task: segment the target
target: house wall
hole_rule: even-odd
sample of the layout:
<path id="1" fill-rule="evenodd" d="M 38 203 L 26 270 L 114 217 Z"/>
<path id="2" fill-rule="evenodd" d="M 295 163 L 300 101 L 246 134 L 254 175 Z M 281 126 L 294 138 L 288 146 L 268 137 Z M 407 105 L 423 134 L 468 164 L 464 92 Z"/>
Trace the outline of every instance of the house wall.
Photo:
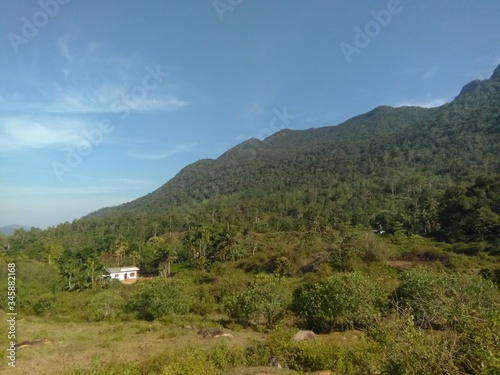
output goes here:
<path id="1" fill-rule="evenodd" d="M 121 272 L 109 274 L 112 279 L 124 280 L 129 279 L 136 279 L 137 277 L 137 271 L 128 271 L 126 272 Z M 127 277 L 124 276 L 127 275 Z M 131 275 L 132 274 L 134 275 Z"/>

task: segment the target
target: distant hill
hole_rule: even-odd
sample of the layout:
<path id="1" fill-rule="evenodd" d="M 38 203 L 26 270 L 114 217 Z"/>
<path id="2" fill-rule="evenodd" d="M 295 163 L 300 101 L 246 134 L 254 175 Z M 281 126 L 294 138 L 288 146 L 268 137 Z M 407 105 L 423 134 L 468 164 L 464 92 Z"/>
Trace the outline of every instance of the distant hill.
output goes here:
<path id="1" fill-rule="evenodd" d="M 0 227 L 0 233 L 4 234 L 5 235 L 11 235 L 16 231 L 14 230 L 21 229 L 28 230 L 31 228 L 29 227 L 21 225 L 13 224 L 12 225 L 8 225 L 6 226 Z"/>
<path id="2" fill-rule="evenodd" d="M 88 216 L 94 217 L 113 212 L 161 212 L 171 207 L 193 202 L 197 202 L 228 195 L 239 194 L 243 197 L 298 190 L 341 191 L 348 185 L 349 196 L 363 198 L 366 192 L 374 186 L 393 195 L 402 191 L 409 191 L 423 181 L 444 186 L 452 182 L 471 181 L 480 174 L 500 173 L 500 65 L 488 80 L 476 80 L 466 85 L 452 102 L 436 108 L 406 107 L 395 108 L 382 106 L 335 126 L 304 130 L 283 129 L 262 141 L 251 139 L 231 149 L 216 159 L 204 159 L 187 166 L 168 182 L 150 194 L 131 202 L 116 207 L 99 210 Z"/>

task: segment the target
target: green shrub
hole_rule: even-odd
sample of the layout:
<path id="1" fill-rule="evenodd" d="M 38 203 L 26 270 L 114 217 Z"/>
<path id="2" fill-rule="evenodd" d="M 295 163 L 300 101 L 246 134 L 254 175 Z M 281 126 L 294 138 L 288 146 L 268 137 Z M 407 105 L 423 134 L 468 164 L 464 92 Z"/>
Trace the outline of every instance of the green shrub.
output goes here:
<path id="1" fill-rule="evenodd" d="M 380 344 L 383 350 L 385 357 L 383 373 L 390 375 L 408 374 L 426 374 L 430 375 L 459 374 L 454 356 L 454 349 L 450 335 L 436 335 L 417 328 L 413 323 L 412 317 L 407 311 L 390 321 L 386 321 L 376 327 L 372 327 L 369 331 L 369 337 Z"/>
<path id="2" fill-rule="evenodd" d="M 473 333 L 464 331 L 458 332 L 453 330 L 439 331 L 422 329 L 415 326 L 411 310 L 402 309 L 399 313 L 380 321 L 368 330 L 368 335 L 370 339 L 379 344 L 384 356 L 382 373 L 390 375 L 411 374 L 447 375 L 452 374 L 497 374 L 500 367 L 500 348 L 498 348 L 498 337 L 493 337 L 498 329 L 498 324 L 488 328 L 486 326 L 478 327 Z"/>
<path id="3" fill-rule="evenodd" d="M 206 356 L 200 350 L 192 351 L 191 350 L 181 357 L 172 358 L 164 368 L 162 374 L 167 375 L 212 375 L 217 373 L 214 364 L 208 360 Z"/>
<path id="4" fill-rule="evenodd" d="M 34 311 L 36 315 L 41 315 L 48 314 L 50 313 L 55 301 L 56 301 L 55 295 L 51 294 L 45 294 L 47 295 L 42 295 L 34 305 L 33 307 L 33 311 Z"/>
<path id="5" fill-rule="evenodd" d="M 423 328 L 434 327 L 447 330 L 442 341 L 434 345 L 450 351 L 447 356 L 451 356 L 457 368 L 466 373 L 490 374 L 495 373 L 494 369 L 500 368 L 500 332 L 500 291 L 493 283 L 478 276 L 473 275 L 439 272 L 420 269 L 413 269 L 403 273 L 401 277 L 401 284 L 397 289 L 395 295 L 396 302 L 411 313 L 412 319 L 418 326 Z M 424 342 L 422 346 L 430 346 Z"/>
<path id="6" fill-rule="evenodd" d="M 347 343 L 343 342 L 339 342 L 337 338 L 325 336 L 318 336 L 317 340 L 306 342 L 296 342 L 290 339 L 298 330 L 281 325 L 269 335 L 266 341 L 266 345 L 270 355 L 277 356 L 280 364 L 301 373 L 313 371 L 330 370 L 337 374 L 365 374 L 376 373 L 381 364 L 383 356 L 380 347 L 363 339 Z"/>
<path id="7" fill-rule="evenodd" d="M 379 316 L 381 309 L 386 303 L 385 295 L 382 289 L 373 281 L 359 272 L 338 273 L 305 289 L 294 297 L 293 309 L 296 314 L 308 328 L 318 332 L 328 332 L 334 329 L 344 329 L 358 327 L 363 327 Z"/>
<path id="8" fill-rule="evenodd" d="M 56 300 L 51 309 L 53 317 L 59 321 L 79 321 L 86 320 L 85 316 L 88 311 L 87 308 L 89 301 L 93 293 L 89 291 L 79 292 L 60 291 L 56 295 Z"/>
<path id="9" fill-rule="evenodd" d="M 489 280 L 495 283 L 500 285 L 500 267 L 491 267 L 489 268 L 485 268 L 481 269 L 479 274 L 485 279 Z"/>
<path id="10" fill-rule="evenodd" d="M 215 307 L 215 301 L 214 297 L 210 292 L 209 288 L 205 285 L 200 285 L 195 289 L 194 294 L 194 298 L 191 305 L 191 312 L 198 315 L 205 316 L 210 313 L 214 311 Z"/>
<path id="11" fill-rule="evenodd" d="M 255 341 L 251 341 L 245 349 L 245 359 L 247 366 L 257 367 L 258 366 L 264 366 L 268 364 L 269 360 L 272 356 L 272 352 L 270 347 L 263 342 Z"/>
<path id="12" fill-rule="evenodd" d="M 35 308 L 38 302 L 42 299 L 48 298 L 51 294 L 50 290 L 42 284 L 41 285 L 28 283 L 16 279 L 16 296 L 17 294 L 16 308 L 20 311 L 25 315 L 30 315 L 35 314 L 39 315 L 46 312 L 45 306 L 48 308 L 49 299 L 46 301 L 41 301 L 39 305 Z M 6 296 L 6 289 L 4 294 Z"/>
<path id="13" fill-rule="evenodd" d="M 459 325 L 469 324 L 473 321 L 489 321 L 500 313 L 500 294 L 497 287 L 493 283 L 478 276 L 463 274 L 443 272 L 438 272 L 421 268 L 404 271 L 401 276 L 401 282 L 395 292 L 394 299 L 395 303 L 404 307 L 410 308 L 417 324 L 424 327 L 432 326 L 436 328 L 455 328 Z"/>
<path id="14" fill-rule="evenodd" d="M 130 295 L 127 306 L 130 311 L 135 312 L 138 318 L 148 320 L 158 319 L 173 314 L 185 314 L 189 312 L 192 298 L 187 284 L 184 280 L 172 279 L 158 279 L 160 278 L 145 281 L 136 285 L 137 289 Z"/>
<path id="15" fill-rule="evenodd" d="M 225 302 L 225 309 L 230 318 L 243 325 L 252 325 L 263 324 L 269 327 L 274 327 L 285 315 L 292 300 L 290 287 L 287 279 L 274 275 L 268 275 L 262 274 L 256 276 L 248 287 L 246 291 L 234 294 L 227 298 Z"/>
<path id="16" fill-rule="evenodd" d="M 113 321 L 121 317 L 124 313 L 124 299 L 116 292 L 107 290 L 102 292 L 98 293 L 91 297 L 84 314 L 84 318 L 88 321 Z"/>
<path id="17" fill-rule="evenodd" d="M 210 362 L 214 364 L 217 369 L 224 370 L 230 369 L 246 363 L 245 353 L 245 349 L 240 346 L 233 346 L 229 347 L 226 343 L 220 343 L 211 349 L 208 353 L 207 357 Z"/>

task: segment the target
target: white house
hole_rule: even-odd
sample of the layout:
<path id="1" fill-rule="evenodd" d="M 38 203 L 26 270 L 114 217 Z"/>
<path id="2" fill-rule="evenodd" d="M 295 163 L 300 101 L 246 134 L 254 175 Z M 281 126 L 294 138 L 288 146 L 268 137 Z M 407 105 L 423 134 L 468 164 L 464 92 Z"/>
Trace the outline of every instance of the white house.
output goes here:
<path id="1" fill-rule="evenodd" d="M 105 268 L 105 270 L 106 274 L 102 276 L 110 279 L 117 279 L 121 281 L 129 280 L 131 281 L 137 279 L 139 268 L 138 268 L 134 266 L 130 266 L 128 267 Z"/>

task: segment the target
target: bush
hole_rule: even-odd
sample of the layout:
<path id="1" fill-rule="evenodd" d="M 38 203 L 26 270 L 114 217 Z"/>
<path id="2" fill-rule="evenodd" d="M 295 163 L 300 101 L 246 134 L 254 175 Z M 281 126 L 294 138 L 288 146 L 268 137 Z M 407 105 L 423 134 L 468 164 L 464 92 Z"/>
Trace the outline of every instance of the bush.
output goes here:
<path id="1" fill-rule="evenodd" d="M 216 368 L 222 370 L 226 371 L 231 368 L 246 364 L 246 352 L 244 347 L 238 346 L 233 346 L 229 347 L 226 343 L 220 343 L 213 347 L 207 354 L 207 358 L 209 362 L 214 364 Z"/>
<path id="2" fill-rule="evenodd" d="M 256 340 L 252 340 L 245 348 L 245 361 L 247 366 L 255 367 L 260 366 L 265 366 L 268 364 L 269 360 L 273 355 L 270 347 L 264 343 Z"/>
<path id="3" fill-rule="evenodd" d="M 479 274 L 485 279 L 489 280 L 495 283 L 500 285 L 500 267 L 496 267 L 496 268 L 491 267 L 489 268 L 485 268 L 481 269 Z"/>
<path id="4" fill-rule="evenodd" d="M 402 274 L 400 286 L 396 289 L 395 298 L 399 306 L 409 310 L 413 320 L 417 325 L 424 328 L 433 327 L 447 330 L 443 343 L 435 346 L 444 348 L 451 347 L 453 360 L 463 372 L 468 373 L 488 374 L 499 368 L 500 348 L 498 344 L 500 340 L 500 291 L 493 283 L 478 276 L 430 271 L 423 269 L 413 269 Z"/>
<path id="5" fill-rule="evenodd" d="M 494 325 L 486 335 L 484 330 L 476 330 L 473 336 L 465 332 L 458 332 L 451 330 L 438 332 L 431 330 L 425 330 L 415 326 L 410 310 L 401 309 L 400 313 L 380 321 L 368 330 L 369 338 L 378 343 L 384 354 L 384 363 L 382 373 L 390 375 L 409 374 L 496 374 L 500 364 L 499 358 L 500 350 L 492 335 L 497 329 Z"/>
<path id="6" fill-rule="evenodd" d="M 174 314 L 185 314 L 189 312 L 191 301 L 191 294 L 186 282 L 184 280 L 172 279 L 153 279 L 137 284 L 137 289 L 131 294 L 127 305 L 129 310 L 136 313 L 138 318 L 148 320 L 153 320 L 165 317 Z"/>
<path id="7" fill-rule="evenodd" d="M 341 342 L 335 337 L 319 336 L 317 340 L 311 341 L 296 342 L 291 339 L 296 330 L 281 325 L 267 337 L 266 344 L 270 354 L 277 356 L 280 364 L 301 373 L 313 371 L 330 370 L 337 374 L 367 374 L 376 373 L 383 357 L 380 347 L 371 342 L 362 339 L 347 343 Z"/>
<path id="8" fill-rule="evenodd" d="M 91 297 L 89 301 L 88 306 L 85 310 L 85 319 L 88 321 L 113 321 L 120 318 L 124 312 L 124 300 L 116 291 L 106 291 L 98 293 Z"/>
<path id="9" fill-rule="evenodd" d="M 428 333 L 415 327 L 412 320 L 411 314 L 406 311 L 393 319 L 382 322 L 368 330 L 368 334 L 370 338 L 380 344 L 385 356 L 384 371 L 382 372 L 389 375 L 410 374 L 458 374 L 456 359 L 453 351 L 457 348 L 452 345 L 451 335 L 436 335 Z"/>
<path id="10" fill-rule="evenodd" d="M 34 305 L 33 310 L 37 316 L 38 315 L 50 314 L 50 311 L 56 300 L 55 296 L 51 294 L 45 294 L 47 295 L 42 295 Z"/>
<path id="11" fill-rule="evenodd" d="M 498 315 L 500 307 L 500 293 L 493 283 L 478 276 L 463 274 L 431 271 L 421 268 L 416 268 L 404 272 L 401 276 L 401 282 L 395 292 L 394 301 L 406 308 L 410 308 L 417 324 L 424 327 L 447 328 L 465 324 L 474 320 L 481 321 Z"/>
<path id="12" fill-rule="evenodd" d="M 245 291 L 233 294 L 225 300 L 225 309 L 230 318 L 243 325 L 252 325 L 263 324 L 269 327 L 273 327 L 284 317 L 291 302 L 291 290 L 286 279 L 273 275 L 268 275 L 262 274 L 257 276 Z"/>
<path id="13" fill-rule="evenodd" d="M 294 299 L 293 310 L 308 328 L 318 332 L 328 332 L 335 329 L 360 328 L 369 323 L 379 316 L 381 309 L 386 303 L 385 294 L 379 286 L 369 278 L 358 272 L 336 274 L 323 281 L 316 283 L 300 292 Z"/>
<path id="14" fill-rule="evenodd" d="M 200 285 L 195 289 L 194 294 L 194 299 L 191 305 L 191 312 L 198 315 L 205 316 L 210 313 L 214 311 L 215 307 L 215 301 L 214 297 L 210 292 L 209 288 L 205 285 Z"/>

